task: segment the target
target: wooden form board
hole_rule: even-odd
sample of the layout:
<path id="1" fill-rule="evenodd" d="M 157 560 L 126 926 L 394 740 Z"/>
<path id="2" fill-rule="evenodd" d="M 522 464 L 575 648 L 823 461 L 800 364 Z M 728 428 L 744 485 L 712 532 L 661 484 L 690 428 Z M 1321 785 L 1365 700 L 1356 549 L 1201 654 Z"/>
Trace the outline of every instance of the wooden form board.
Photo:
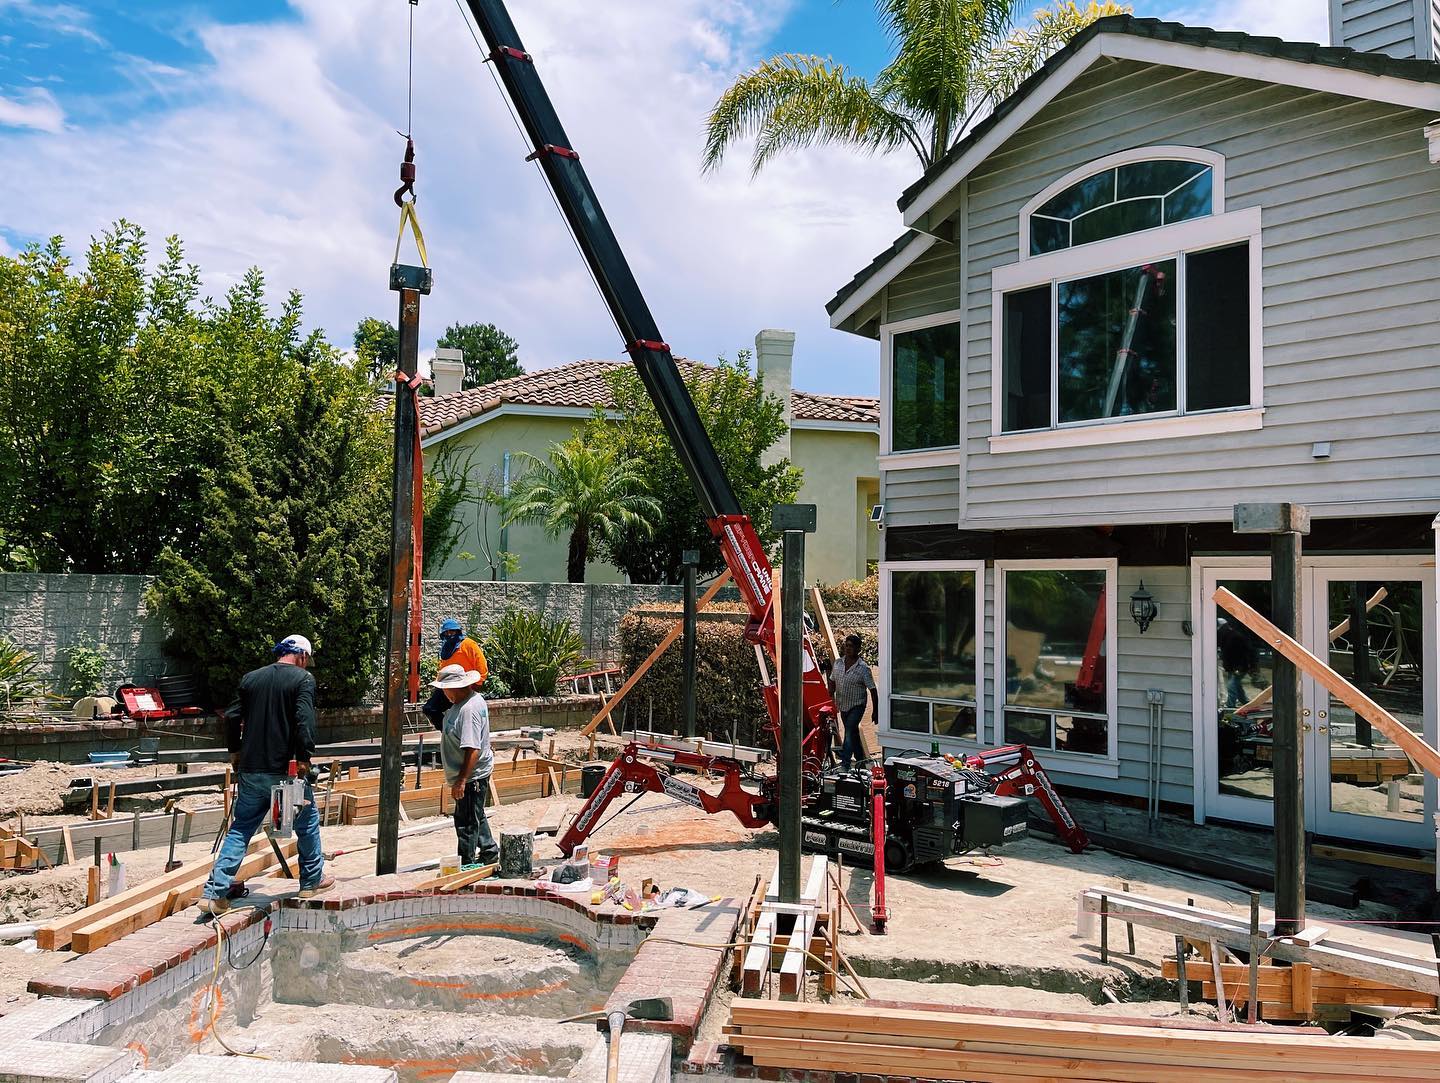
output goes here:
<path id="1" fill-rule="evenodd" d="M 1294 963 L 1307 963 L 1325 970 L 1430 995 L 1440 995 L 1440 983 L 1433 958 L 1335 942 L 1306 943 L 1302 938 L 1265 940 L 1264 953 L 1271 959 Z M 1160 930 L 1200 942 L 1213 940 L 1226 947 L 1249 950 L 1251 935 L 1248 922 L 1235 914 L 1190 907 L 1158 899 L 1093 886 L 1081 893 L 1080 906 L 1085 913 L 1099 914 L 1103 904 L 1111 919 Z"/>
<path id="2" fill-rule="evenodd" d="M 105 852 L 127 852 L 135 849 L 136 827 L 138 822 L 139 850 L 169 845 L 172 813 L 157 812 L 113 819 L 104 819 L 32 831 L 31 840 L 52 865 L 73 860 L 72 853 L 78 853 L 80 861 L 88 860 L 97 837 Z M 177 834 L 177 844 L 212 838 L 225 815 L 222 805 L 206 808 L 181 811 Z M 68 850 L 65 838 L 67 831 L 70 837 Z"/>
<path id="3" fill-rule="evenodd" d="M 582 736 L 590 736 L 629 693 L 644 675 L 664 653 L 683 633 L 683 617 L 661 640 L 648 656 L 625 681 L 614 695 L 609 698 L 580 732 Z M 702 611 L 731 579 L 728 569 L 718 576 L 697 601 L 696 612 Z"/>
<path id="4" fill-rule="evenodd" d="M 1111 1080 L 1151 1083 L 1158 1079 L 1184 1078 L 1187 1083 L 1232 1083 L 1236 1081 L 1298 1079 L 1328 1083 L 1353 1083 L 1359 1065 L 1366 1079 L 1409 1080 L 1432 1078 L 1440 1071 L 1440 1048 L 1428 1043 L 1377 1041 L 1263 1027 L 1219 1031 L 1132 1025 L 1105 1021 L 1034 1020 L 951 1011 L 935 1011 L 739 1000 L 733 1003 L 727 1039 L 760 1065 L 955 1080 Z"/>
<path id="5" fill-rule="evenodd" d="M 1257 998 L 1267 1009 L 1278 1008 L 1288 1016 L 1307 1017 L 1316 1005 L 1379 1006 L 1398 1008 L 1434 1008 L 1438 1001 L 1436 996 L 1317 969 L 1304 962 L 1284 967 L 1262 966 L 1257 969 Z M 1249 966 L 1244 964 L 1220 964 L 1219 971 L 1225 999 L 1242 1006 L 1249 1000 Z M 1203 983 L 1203 997 L 1216 1000 L 1217 990 L 1213 962 L 1188 960 L 1185 973 L 1188 981 Z M 1162 964 L 1162 977 L 1172 979 L 1178 978 L 1179 967 L 1175 959 L 1166 957 Z M 1273 1010 L 1266 1010 L 1265 1019 L 1280 1018 Z"/>
<path id="6" fill-rule="evenodd" d="M 134 924 L 139 915 L 165 901 L 171 891 L 178 892 L 178 899 L 188 899 L 182 905 L 188 905 L 196 899 L 209 876 L 212 860 L 199 865 L 187 866 L 148 880 L 108 899 L 102 900 L 75 913 L 42 925 L 36 934 L 37 947 L 47 950 L 60 950 L 70 946 L 74 937 L 83 931 L 85 947 L 75 946 L 76 951 L 91 950 L 106 941 L 101 930 L 111 920 L 129 922 L 135 929 L 163 917 L 163 913 L 139 924 Z M 252 875 L 276 864 L 268 839 L 262 836 L 251 843 L 237 879 Z M 293 839 L 281 845 L 288 859 L 296 853 L 296 843 Z M 252 862 L 256 858 L 265 858 L 265 862 Z"/>
<path id="7" fill-rule="evenodd" d="M 1213 600 L 1273 648 L 1322 685 L 1334 696 L 1379 729 L 1408 755 L 1413 762 L 1432 775 L 1440 778 L 1440 753 L 1307 649 L 1226 588 L 1221 587 L 1214 592 Z"/>
<path id="8" fill-rule="evenodd" d="M 577 766 L 542 757 L 496 763 L 491 777 L 492 801 L 500 805 L 579 791 L 581 779 Z M 337 794 L 339 819 L 342 824 L 370 824 L 378 822 L 379 808 L 378 778 L 353 780 L 344 784 L 352 789 Z M 450 808 L 449 787 L 444 781 L 443 772 L 428 772 L 422 780 L 423 789 L 413 789 L 413 782 L 401 791 L 401 805 L 412 819 L 445 814 Z"/>
<path id="9" fill-rule="evenodd" d="M 779 870 L 777 859 L 763 895 L 758 896 L 748 944 L 743 954 L 741 966 L 741 988 L 744 995 L 756 995 L 765 990 L 771 971 L 779 973 L 779 992 L 782 997 L 794 997 L 803 994 L 805 974 L 810 964 L 805 950 L 813 951 L 821 916 L 828 911 L 830 881 L 826 856 L 813 856 L 808 876 L 801 889 L 800 903 L 787 905 L 779 902 L 778 886 Z M 781 918 L 787 916 L 793 917 L 793 926 L 788 936 L 779 931 Z"/>

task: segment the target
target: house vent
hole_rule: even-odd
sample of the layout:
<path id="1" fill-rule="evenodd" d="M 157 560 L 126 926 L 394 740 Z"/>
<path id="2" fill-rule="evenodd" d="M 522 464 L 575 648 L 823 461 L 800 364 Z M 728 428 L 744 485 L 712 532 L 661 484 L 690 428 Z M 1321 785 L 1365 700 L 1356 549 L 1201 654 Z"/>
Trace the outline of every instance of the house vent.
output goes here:
<path id="1" fill-rule="evenodd" d="M 1367 52 L 1380 53 L 1398 59 L 1440 60 L 1440 0 L 1329 0 L 1330 44 Z"/>

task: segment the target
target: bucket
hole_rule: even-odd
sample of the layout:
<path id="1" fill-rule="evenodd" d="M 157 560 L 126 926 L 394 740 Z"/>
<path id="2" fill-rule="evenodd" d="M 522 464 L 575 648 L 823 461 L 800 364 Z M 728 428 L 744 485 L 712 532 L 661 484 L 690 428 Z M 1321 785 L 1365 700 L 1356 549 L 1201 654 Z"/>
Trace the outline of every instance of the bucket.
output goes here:
<path id="1" fill-rule="evenodd" d="M 581 796 L 588 799 L 595 791 L 609 766 L 607 763 L 590 763 L 582 766 L 581 771 Z"/>

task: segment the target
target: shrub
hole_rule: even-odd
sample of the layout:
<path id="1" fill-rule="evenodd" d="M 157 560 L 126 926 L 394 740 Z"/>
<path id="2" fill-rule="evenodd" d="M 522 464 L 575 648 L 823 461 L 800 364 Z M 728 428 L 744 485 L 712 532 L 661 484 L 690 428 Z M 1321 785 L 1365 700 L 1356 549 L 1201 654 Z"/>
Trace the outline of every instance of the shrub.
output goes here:
<path id="1" fill-rule="evenodd" d="M 820 584 L 821 593 L 828 610 L 835 612 L 878 611 L 878 572 L 862 580 L 846 580 L 830 586 Z"/>
<path id="2" fill-rule="evenodd" d="M 6 702 L 35 697 L 42 692 L 41 679 L 37 672 L 38 662 L 36 656 L 0 636 L 0 696 Z"/>
<path id="3" fill-rule="evenodd" d="M 108 654 L 87 634 L 79 632 L 65 652 L 68 682 L 64 691 L 70 698 L 79 698 L 96 694 L 101 686 L 101 682 L 108 660 Z"/>
<path id="4" fill-rule="evenodd" d="M 503 616 L 491 626 L 483 644 L 490 671 L 497 683 L 505 685 L 517 696 L 554 696 L 561 675 L 578 671 L 587 664 L 584 641 L 572 628 L 568 621 L 551 621 L 538 614 L 516 609 L 507 609 Z"/>

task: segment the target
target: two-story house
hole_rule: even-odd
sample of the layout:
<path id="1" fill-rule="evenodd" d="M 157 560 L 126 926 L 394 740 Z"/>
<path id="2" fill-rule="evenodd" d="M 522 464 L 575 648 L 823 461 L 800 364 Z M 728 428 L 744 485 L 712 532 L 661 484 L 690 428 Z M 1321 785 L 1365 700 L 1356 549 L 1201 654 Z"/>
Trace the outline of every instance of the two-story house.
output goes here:
<path id="1" fill-rule="evenodd" d="M 963 749 L 1025 741 L 1062 784 L 1193 808 L 1195 816 L 1265 824 L 1270 818 L 1269 649 L 1217 610 L 1210 595 L 1222 583 L 1265 610 L 1269 596 L 1266 540 L 1232 533 L 1232 506 L 1241 501 L 1305 503 L 1315 519 L 1304 549 L 1305 642 L 1431 742 L 1436 738 L 1435 521 L 1440 499 L 1440 62 L 1440 39 L 1440 7 L 1403 0 L 1334 0 L 1336 39 L 1389 53 L 1323 47 L 1126 17 L 1103 19 L 1072 41 L 900 197 L 906 233 L 842 289 L 829 306 L 834 327 L 879 340 L 881 355 L 881 737 L 888 747 Z M 1434 837 L 1435 787 L 1380 735 L 1312 682 L 1304 691 L 1308 824 L 1319 834 L 1417 846 Z"/>

